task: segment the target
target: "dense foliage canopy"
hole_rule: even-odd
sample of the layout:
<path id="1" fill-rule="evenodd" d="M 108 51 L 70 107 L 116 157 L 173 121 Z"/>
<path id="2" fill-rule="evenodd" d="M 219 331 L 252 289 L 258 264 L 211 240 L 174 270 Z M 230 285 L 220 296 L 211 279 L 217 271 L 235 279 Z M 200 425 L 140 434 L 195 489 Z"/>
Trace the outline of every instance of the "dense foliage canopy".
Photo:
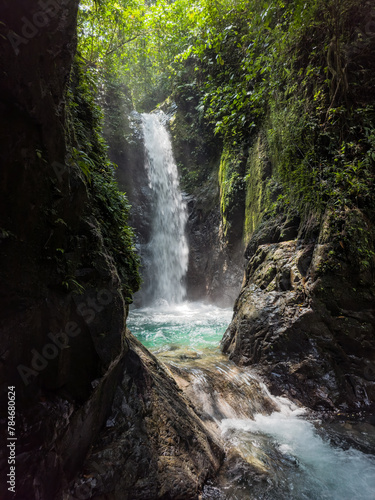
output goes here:
<path id="1" fill-rule="evenodd" d="M 374 207 L 375 117 L 373 89 L 375 85 L 375 12 L 369 0 L 217 0 L 117 0 L 82 0 L 79 19 L 80 54 L 87 68 L 99 84 L 108 79 L 125 83 L 131 91 L 134 104 L 139 111 L 150 110 L 171 95 L 192 103 L 197 121 L 210 121 L 229 149 L 239 152 L 250 146 L 260 130 L 266 136 L 267 152 L 275 168 L 275 174 L 282 186 L 282 200 L 304 209 L 324 210 L 327 205 L 340 207 L 355 206 L 373 213 Z M 233 196 L 245 186 L 247 173 L 234 168 L 228 179 Z"/>

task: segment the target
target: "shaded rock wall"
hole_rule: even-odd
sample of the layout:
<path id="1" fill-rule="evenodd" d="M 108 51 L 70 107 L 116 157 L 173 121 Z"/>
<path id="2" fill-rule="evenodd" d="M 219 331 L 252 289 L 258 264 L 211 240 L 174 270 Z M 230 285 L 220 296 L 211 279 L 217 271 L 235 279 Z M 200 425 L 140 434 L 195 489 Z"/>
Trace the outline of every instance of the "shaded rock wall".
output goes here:
<path id="1" fill-rule="evenodd" d="M 66 477 L 74 473 L 75 467 L 82 459 L 101 425 L 111 402 L 111 391 L 103 378 L 104 395 L 93 394 L 92 382 L 107 373 L 106 379 L 111 387 L 114 377 L 112 363 L 123 352 L 126 309 L 121 292 L 121 284 L 110 253 L 104 244 L 99 223 L 92 215 L 92 208 L 84 177 L 76 165 L 68 163 L 67 153 L 72 131 L 68 122 L 65 96 L 76 46 L 75 33 L 78 2 L 63 0 L 41 4 L 22 1 L 2 3 L 2 10 L 0 120 L 1 134 L 0 212 L 1 216 L 0 267 L 1 338 L 0 342 L 2 419 L 6 406 L 4 401 L 9 384 L 16 386 L 17 418 L 17 498 L 57 498 Z M 6 462 L 1 461 L 1 497 L 6 498 Z M 75 456 L 75 464 L 70 467 L 71 455 Z"/>
<path id="2" fill-rule="evenodd" d="M 201 198 L 191 195 L 188 199 L 189 216 L 187 226 L 187 232 L 189 240 L 189 266 L 187 274 L 187 294 L 189 300 L 205 300 L 224 307 L 231 307 L 238 293 L 243 273 L 243 261 L 241 240 L 233 247 L 229 246 L 223 233 L 221 216 L 219 207 L 209 210 Z M 212 175 L 216 178 L 216 172 Z"/>
<path id="3" fill-rule="evenodd" d="M 204 122 L 200 120 L 193 101 L 187 101 L 180 96 L 170 124 L 174 153 L 181 177 L 182 188 L 186 194 L 188 210 L 187 234 L 189 245 L 189 265 L 187 273 L 187 294 L 189 300 L 207 300 L 222 306 L 231 306 L 238 293 L 243 274 L 243 261 L 242 220 L 236 213 L 230 218 L 233 224 L 241 228 L 237 233 L 226 234 L 222 211 L 220 207 L 220 188 L 219 175 L 223 146 L 221 140 L 214 137 L 212 128 Z"/>
<path id="4" fill-rule="evenodd" d="M 62 280 L 57 271 L 58 248 L 67 248 L 70 236 L 63 222 L 71 228 L 72 235 L 82 232 L 82 246 L 87 240 L 89 229 L 83 230 L 84 221 L 74 214 L 83 212 L 87 197 L 85 185 L 78 171 L 73 171 L 69 179 L 64 170 L 66 150 L 65 128 L 66 122 L 64 94 L 69 77 L 75 48 L 75 30 L 77 2 L 57 2 L 58 11 L 50 19 L 46 26 L 35 30 L 35 35 L 20 45 L 15 52 L 8 38 L 18 40 L 25 29 L 25 19 L 31 21 L 42 10 L 38 5 L 30 6 L 28 2 L 19 2 L 3 6 L 2 16 L 5 39 L 1 40 L 1 67 L 6 68 L 7 74 L 2 71 L 1 88 L 1 160 L 0 205 L 2 238 L 1 243 L 1 297 L 2 359 L 3 381 L 21 382 L 15 368 L 19 363 L 30 364 L 31 348 L 38 349 L 44 345 L 47 333 L 67 323 L 74 305 L 73 299 L 58 288 Z M 72 249 L 72 260 L 79 261 L 82 250 Z M 24 387 L 22 382 L 18 392 L 21 398 Z M 45 46 L 51 46 L 49 53 L 45 52 Z"/>
<path id="5" fill-rule="evenodd" d="M 78 146 L 76 132 L 66 97 L 76 45 L 75 32 L 78 1 L 59 0 L 43 3 L 19 0 L 1 3 L 1 12 L 0 150 L 1 158 L 0 185 L 0 320 L 1 440 L 6 440 L 6 403 L 8 386 L 16 387 L 16 463 L 16 495 L 7 491 L 6 475 L 9 471 L 6 449 L 2 446 L 0 461 L 0 498 L 59 500 L 77 473 L 111 411 L 113 400 L 122 386 L 124 370 L 132 369 L 134 358 L 126 341 L 125 326 L 127 310 L 113 250 L 103 235 L 103 224 L 108 223 L 93 215 L 101 213 L 87 183 L 87 177 L 68 153 L 71 146 Z M 215 444 L 207 444 L 201 432 L 202 462 L 212 471 L 217 465 Z M 192 435 L 198 423 L 181 401 L 179 407 L 180 422 Z M 170 388 L 168 398 L 179 400 L 170 379 L 155 366 L 161 393 L 164 384 Z M 143 479 L 162 496 L 162 469 L 156 469 L 154 475 Z M 197 467 L 188 474 L 195 489 L 199 489 L 205 477 Z M 148 409 L 138 410 L 134 400 L 134 420 L 141 428 Z M 171 484 L 178 475 L 177 469 L 165 459 L 165 467 L 171 472 L 163 484 Z M 135 463 L 142 464 L 148 457 L 147 447 L 142 447 L 134 456 Z M 138 401 L 146 389 L 140 367 Z M 121 485 L 133 484 L 125 471 L 121 471 Z M 106 498 L 123 498 L 120 492 Z M 154 397 L 152 383 L 147 397 Z M 134 451 L 129 442 L 129 455 Z"/>
<path id="6" fill-rule="evenodd" d="M 145 167 L 145 153 L 140 115 L 134 110 L 129 91 L 126 87 L 121 87 L 107 82 L 100 104 L 104 112 L 104 125 L 103 134 L 109 146 L 108 153 L 111 160 L 117 165 L 116 176 L 120 189 L 125 192 L 131 204 L 130 219 L 130 225 L 136 229 L 137 243 L 144 245 L 149 241 L 151 228 L 150 229 L 151 219 L 150 200 L 152 192 L 148 185 L 147 174 Z"/>

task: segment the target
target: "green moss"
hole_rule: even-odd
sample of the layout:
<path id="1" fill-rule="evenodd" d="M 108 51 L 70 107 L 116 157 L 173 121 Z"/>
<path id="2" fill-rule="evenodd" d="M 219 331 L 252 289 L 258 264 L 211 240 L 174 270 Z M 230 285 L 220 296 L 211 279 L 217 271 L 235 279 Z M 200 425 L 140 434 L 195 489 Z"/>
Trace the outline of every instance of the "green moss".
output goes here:
<path id="1" fill-rule="evenodd" d="M 265 212 L 269 209 L 271 204 L 268 186 L 268 181 L 271 174 L 271 164 L 269 160 L 268 155 L 266 139 L 262 132 L 257 137 L 249 153 L 246 170 L 246 175 L 245 179 L 246 187 L 245 215 L 244 230 L 244 243 L 248 243 L 252 235 L 258 226 Z"/>
<path id="2" fill-rule="evenodd" d="M 246 165 L 244 152 L 226 145 L 220 160 L 219 175 L 220 197 L 220 207 L 223 223 L 224 234 L 229 237 L 231 232 L 238 232 L 240 227 L 240 236 L 242 233 L 244 214 L 245 186 L 245 182 L 244 177 Z"/>
<path id="3" fill-rule="evenodd" d="M 374 100 L 369 91 L 372 84 L 371 62 L 375 41 L 373 37 L 359 35 L 359 28 L 365 21 L 369 5 L 348 0 L 335 25 L 332 18 L 321 16 L 319 9 L 312 11 L 312 21 L 293 39 L 283 65 L 278 68 L 287 71 L 288 78 L 281 78 L 282 85 L 275 88 L 268 98 L 268 112 L 266 116 L 267 134 L 271 158 L 279 179 L 282 183 L 284 194 L 301 213 L 311 211 L 322 214 L 328 207 L 340 210 L 344 207 L 358 207 L 372 217 L 375 209 L 374 182 L 375 138 L 374 131 Z M 307 53 L 308 42 L 314 40 L 314 50 Z M 336 51 L 335 68 L 331 59 L 332 51 Z M 332 35 L 334 31 L 338 39 L 334 45 Z M 342 79 L 338 82 L 335 75 L 342 74 Z M 353 19 L 358 25 L 354 30 Z M 282 61 L 286 54 L 281 54 Z"/>
<path id="4" fill-rule="evenodd" d="M 80 61 L 76 60 L 73 69 L 68 97 L 70 130 L 72 148 L 70 156 L 70 162 L 81 170 L 83 180 L 86 184 L 94 216 L 100 224 L 100 238 L 104 245 L 106 250 L 112 257 L 120 277 L 123 294 L 127 303 L 132 303 L 132 294 L 138 290 L 140 285 L 140 279 L 138 271 L 139 259 L 135 252 L 133 238 L 133 232 L 127 222 L 130 207 L 125 194 L 120 192 L 114 176 L 115 165 L 109 161 L 107 154 L 107 146 L 102 136 L 102 114 L 95 101 L 95 95 L 93 86 L 89 76 L 85 71 Z M 95 253 L 103 250 L 99 248 L 93 248 L 91 258 L 95 260 Z"/>
<path id="5" fill-rule="evenodd" d="M 160 107 L 168 111 L 174 108 L 174 115 L 170 121 L 170 129 L 175 158 L 179 169 L 181 187 L 185 192 L 197 194 L 203 185 L 209 182 L 213 171 L 217 171 L 222 147 L 222 143 L 220 139 L 214 136 L 213 127 L 203 120 L 199 112 L 196 108 L 198 97 L 190 97 L 190 101 L 185 101 L 182 95 L 175 95 L 176 103 L 173 103 L 170 98 Z"/>
<path id="6" fill-rule="evenodd" d="M 345 255 L 354 265 L 358 273 L 366 273 L 367 271 L 375 269 L 375 232 L 372 225 L 363 215 L 358 209 L 351 210 L 345 209 L 340 214 L 336 211 L 334 212 L 331 223 L 333 238 L 332 242 L 333 248 L 330 252 L 332 256 L 336 256 Z"/>
<path id="7" fill-rule="evenodd" d="M 313 213 L 319 220 L 327 209 L 341 210 L 346 207 L 361 209 L 369 219 L 373 219 L 375 212 L 375 105 L 373 89 L 373 72 L 375 48 L 375 37 L 364 29 L 372 15 L 370 4 L 367 0 L 327 1 L 319 0 L 308 5 L 298 2 L 283 2 L 268 10 L 266 17 L 254 8 L 252 23 L 248 23 L 245 16 L 235 22 L 236 30 L 231 30 L 233 22 L 227 27 L 228 33 L 222 40 L 222 25 L 216 32 L 218 43 L 202 45 L 197 66 L 204 91 L 199 106 L 215 124 L 216 129 L 233 148 L 225 147 L 220 166 L 221 209 L 226 233 L 230 232 L 234 221 L 240 213 L 237 207 L 243 174 L 240 167 L 242 151 L 253 143 L 255 131 L 265 130 L 267 148 L 273 167 L 273 177 L 282 187 L 283 203 L 298 212 L 303 217 Z M 263 209 L 259 200 L 265 196 L 254 145 L 250 151 L 246 187 L 244 237 L 247 242 L 258 223 Z M 247 55 L 243 53 L 243 44 L 250 35 Z M 214 58 L 219 64 L 212 64 Z"/>

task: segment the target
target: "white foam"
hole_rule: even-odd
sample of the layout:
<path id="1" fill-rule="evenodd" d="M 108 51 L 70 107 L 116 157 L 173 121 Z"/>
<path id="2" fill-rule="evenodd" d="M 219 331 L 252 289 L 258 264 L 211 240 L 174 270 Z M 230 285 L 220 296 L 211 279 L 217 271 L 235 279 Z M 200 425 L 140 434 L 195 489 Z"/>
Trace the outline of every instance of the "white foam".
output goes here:
<path id="1" fill-rule="evenodd" d="M 275 412 L 270 415 L 257 414 L 253 419 L 226 419 L 221 422 L 221 429 L 224 435 L 229 436 L 231 432 L 235 431 L 257 435 L 267 435 L 278 450 L 283 454 L 294 458 L 299 465 L 299 470 L 302 475 L 291 489 L 296 491 L 301 487 L 301 498 L 305 498 L 341 500 L 369 500 L 375 497 L 375 458 L 352 448 L 345 450 L 333 446 L 319 435 L 312 423 L 300 417 L 301 413 L 298 408 L 293 410 L 284 406 L 283 411 Z M 306 489 L 310 491 L 311 497 L 304 497 Z M 289 479 L 293 482 L 293 476 Z"/>

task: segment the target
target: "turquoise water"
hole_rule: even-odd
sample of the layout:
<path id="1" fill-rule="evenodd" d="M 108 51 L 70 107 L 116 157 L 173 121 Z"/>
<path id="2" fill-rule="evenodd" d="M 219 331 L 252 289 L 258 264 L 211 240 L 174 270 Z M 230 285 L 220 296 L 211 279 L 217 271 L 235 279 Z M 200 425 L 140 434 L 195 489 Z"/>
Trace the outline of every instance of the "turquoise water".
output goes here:
<path id="1" fill-rule="evenodd" d="M 233 313 L 232 309 L 224 309 L 205 304 L 185 302 L 177 305 L 152 307 L 132 310 L 129 315 L 127 326 L 133 334 L 152 352 L 166 351 L 181 348 L 185 348 L 199 352 L 208 348 L 216 350 L 223 335 L 231 320 Z"/>
<path id="2" fill-rule="evenodd" d="M 325 425 L 319 429 L 324 434 L 320 436 L 317 431 L 321 425 L 320 421 L 311 421 L 301 416 L 301 409 L 291 409 L 282 404 L 280 411 L 267 415 L 258 414 L 252 419 L 226 419 L 222 421 L 221 428 L 226 438 L 245 454 L 258 459 L 267 467 L 271 480 L 267 487 L 260 488 L 254 497 L 245 492 L 244 498 L 260 498 L 278 500 L 370 500 L 375 498 L 375 457 L 345 444 L 345 438 L 342 432 L 344 448 L 331 445 L 332 432 L 329 425 Z M 360 431 L 363 436 L 374 431 L 364 426 Z M 347 433 L 346 438 L 350 437 Z"/>
<path id="3" fill-rule="evenodd" d="M 206 412 L 217 425 L 210 428 L 224 439 L 226 450 L 235 450 L 250 467 L 250 473 L 242 467 L 228 465 L 214 483 L 205 487 L 202 499 L 207 500 L 370 500 L 375 499 L 375 456 L 371 453 L 364 453 L 358 443 L 365 443 L 368 450 L 373 451 L 375 443 L 374 426 L 348 423 L 324 424 L 304 409 L 295 405 L 285 398 L 272 396 L 264 385 L 250 369 L 237 367 L 220 354 L 219 343 L 232 318 L 232 310 L 198 303 L 184 303 L 170 307 L 163 301 L 157 307 L 131 310 L 127 325 L 134 335 L 151 351 L 170 366 L 179 366 L 179 375 L 186 380 L 186 393 L 200 413 Z"/>

